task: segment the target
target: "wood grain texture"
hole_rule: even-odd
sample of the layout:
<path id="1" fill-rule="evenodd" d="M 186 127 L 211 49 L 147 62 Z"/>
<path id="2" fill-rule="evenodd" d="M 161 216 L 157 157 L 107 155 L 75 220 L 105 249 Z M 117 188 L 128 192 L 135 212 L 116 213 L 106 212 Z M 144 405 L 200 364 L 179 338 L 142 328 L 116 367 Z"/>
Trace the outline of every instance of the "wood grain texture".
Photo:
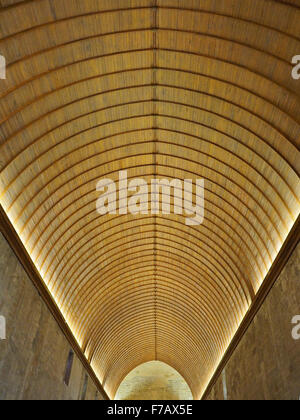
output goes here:
<path id="1" fill-rule="evenodd" d="M 7 80 L 0 82 L 0 201 L 55 301 L 108 394 L 113 397 L 123 378 L 139 364 L 156 359 L 170 364 L 187 380 L 195 398 L 200 398 L 260 288 L 299 214 L 300 134 L 299 102 L 300 84 L 291 77 L 291 58 L 300 52 L 300 1 L 238 0 L 221 1 L 203 0 L 84 0 L 38 0 L 19 2 L 1 1 L 0 51 L 7 59 Z M 193 228 L 186 226 L 181 216 L 99 216 L 95 209 L 97 181 L 102 178 L 118 179 L 118 172 L 126 168 L 130 178 L 206 179 L 206 212 L 204 225 Z"/>

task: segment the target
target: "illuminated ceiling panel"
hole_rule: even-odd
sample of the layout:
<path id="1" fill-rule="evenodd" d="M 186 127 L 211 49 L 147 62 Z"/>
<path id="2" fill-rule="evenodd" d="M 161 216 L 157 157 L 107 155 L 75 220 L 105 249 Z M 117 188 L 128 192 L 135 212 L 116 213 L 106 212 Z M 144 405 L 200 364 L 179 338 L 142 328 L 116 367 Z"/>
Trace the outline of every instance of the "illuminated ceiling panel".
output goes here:
<path id="1" fill-rule="evenodd" d="M 299 214 L 300 132 L 299 100 L 300 82 L 291 77 L 292 57 L 300 53 L 300 1 L 234 0 L 221 1 L 205 0 L 83 0 L 55 0 L 17 1 L 1 0 L 0 52 L 7 60 L 7 80 L 0 80 L 0 202 L 87 358 L 108 394 L 113 398 L 121 382 L 130 371 L 142 363 L 157 359 L 175 368 L 187 381 L 196 399 L 201 397 Z M 201 226 L 187 227 L 181 215 L 112 215 L 100 216 L 96 211 L 96 182 L 104 177 L 118 181 L 118 172 L 127 169 L 129 178 L 143 178 L 149 183 L 152 178 L 205 179 L 205 221 Z"/>

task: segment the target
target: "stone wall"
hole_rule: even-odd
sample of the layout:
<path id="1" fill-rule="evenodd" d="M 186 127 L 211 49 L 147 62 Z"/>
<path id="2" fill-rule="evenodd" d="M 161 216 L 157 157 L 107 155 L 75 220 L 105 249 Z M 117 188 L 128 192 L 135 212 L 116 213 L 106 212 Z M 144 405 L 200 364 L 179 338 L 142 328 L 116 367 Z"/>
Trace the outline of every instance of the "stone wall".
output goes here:
<path id="1" fill-rule="evenodd" d="M 208 399 L 213 400 L 222 400 L 226 399 L 233 400 L 299 400 L 300 394 L 300 340 L 296 341 L 292 337 L 292 330 L 293 326 L 291 322 L 293 317 L 300 314 L 300 244 L 293 254 L 255 318 L 227 365 L 223 373 L 212 390 Z"/>
<path id="2" fill-rule="evenodd" d="M 66 367 L 66 363 L 70 350 L 70 345 L 46 306 L 2 235 L 0 233 L 0 316 L 6 317 L 6 340 L 0 340 L 0 400 L 77 400 L 82 398 L 84 380 L 86 373 L 79 359 L 75 355 L 70 379 L 69 387 L 64 384 L 64 375 Z M 89 377 L 85 400 L 101 399 L 101 395 L 97 393 L 96 385 Z"/>
<path id="3" fill-rule="evenodd" d="M 115 399 L 118 400 L 192 400 L 193 397 L 188 385 L 184 379 L 176 370 L 162 362 L 156 361 L 152 361 L 141 365 L 128 374 L 120 386 Z"/>

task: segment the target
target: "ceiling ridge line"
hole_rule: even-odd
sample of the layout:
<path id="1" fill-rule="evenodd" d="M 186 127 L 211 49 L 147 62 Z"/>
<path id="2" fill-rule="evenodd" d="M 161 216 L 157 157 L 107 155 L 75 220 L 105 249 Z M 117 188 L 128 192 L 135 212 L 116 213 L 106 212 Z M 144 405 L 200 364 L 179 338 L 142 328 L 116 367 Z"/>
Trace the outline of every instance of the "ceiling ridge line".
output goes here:
<path id="1" fill-rule="evenodd" d="M 158 139 L 157 132 L 157 71 L 157 53 L 158 49 L 157 40 L 158 16 L 158 5 L 157 0 L 154 0 L 154 6 L 153 13 L 154 11 L 153 40 L 153 104 L 153 120 L 154 142 L 154 174 L 155 181 L 157 178 L 158 171 L 157 164 L 157 143 Z M 155 343 L 154 341 L 155 349 L 155 360 L 158 361 L 157 346 L 157 305 L 157 216 L 155 212 L 154 219 L 154 251 L 153 255 L 154 263 L 154 319 Z"/>

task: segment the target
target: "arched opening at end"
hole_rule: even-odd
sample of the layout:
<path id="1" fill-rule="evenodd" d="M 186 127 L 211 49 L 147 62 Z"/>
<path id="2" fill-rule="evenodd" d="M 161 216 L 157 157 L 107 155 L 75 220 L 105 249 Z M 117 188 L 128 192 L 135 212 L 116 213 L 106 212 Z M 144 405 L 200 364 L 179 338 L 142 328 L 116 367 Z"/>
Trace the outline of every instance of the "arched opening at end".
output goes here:
<path id="1" fill-rule="evenodd" d="M 185 379 L 174 369 L 165 363 L 157 361 L 152 361 L 140 365 L 129 373 L 122 382 L 116 394 L 115 400 L 193 400 L 193 395 Z"/>

